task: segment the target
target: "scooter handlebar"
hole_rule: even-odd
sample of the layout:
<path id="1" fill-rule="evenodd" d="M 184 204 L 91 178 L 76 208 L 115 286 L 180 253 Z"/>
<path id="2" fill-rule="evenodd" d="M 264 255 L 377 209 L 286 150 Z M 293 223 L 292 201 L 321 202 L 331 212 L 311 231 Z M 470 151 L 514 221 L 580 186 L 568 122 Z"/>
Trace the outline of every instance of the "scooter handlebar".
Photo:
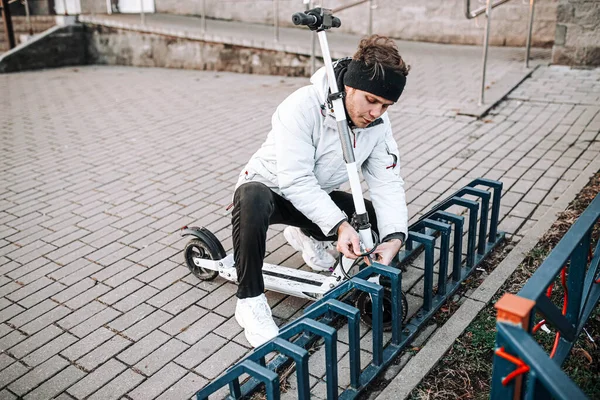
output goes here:
<path id="1" fill-rule="evenodd" d="M 292 22 L 296 25 L 303 25 L 307 26 L 312 29 L 317 29 L 323 22 L 323 18 L 317 17 L 317 15 L 313 14 L 311 9 L 311 11 L 307 13 L 299 12 L 292 14 Z M 336 17 L 331 17 L 331 27 L 336 28 L 341 27 L 341 20 Z"/>
<path id="2" fill-rule="evenodd" d="M 305 25 L 309 26 L 314 25 L 317 23 L 317 17 L 313 15 L 306 14 L 302 12 L 298 12 L 293 14 L 292 18 L 292 22 L 296 25 Z"/>

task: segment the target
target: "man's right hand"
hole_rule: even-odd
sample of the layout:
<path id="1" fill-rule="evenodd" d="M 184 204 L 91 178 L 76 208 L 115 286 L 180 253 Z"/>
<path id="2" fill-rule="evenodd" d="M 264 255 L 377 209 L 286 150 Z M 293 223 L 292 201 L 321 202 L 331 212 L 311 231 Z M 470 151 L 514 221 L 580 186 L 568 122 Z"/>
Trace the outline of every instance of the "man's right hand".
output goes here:
<path id="1" fill-rule="evenodd" d="M 355 259 L 361 254 L 360 243 L 360 239 L 359 235 L 353 227 L 346 221 L 339 226 L 338 231 L 337 250 L 345 256 L 350 259 Z"/>

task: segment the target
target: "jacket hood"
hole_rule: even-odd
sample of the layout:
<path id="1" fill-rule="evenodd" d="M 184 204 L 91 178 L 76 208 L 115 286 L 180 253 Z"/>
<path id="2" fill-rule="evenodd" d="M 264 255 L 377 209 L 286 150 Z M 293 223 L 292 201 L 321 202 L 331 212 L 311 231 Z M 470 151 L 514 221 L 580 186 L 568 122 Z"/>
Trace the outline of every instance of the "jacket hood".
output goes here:
<path id="1" fill-rule="evenodd" d="M 329 84 L 325 67 L 321 67 L 311 77 L 310 81 L 314 86 L 318 94 L 320 102 L 323 104 L 326 102 L 329 91 Z M 343 77 L 351 60 L 350 56 L 338 60 L 333 63 L 334 72 L 339 90 L 344 92 Z"/>
<path id="2" fill-rule="evenodd" d="M 325 67 L 322 67 L 314 73 L 310 80 L 316 90 L 321 104 L 323 109 L 329 109 L 325 107 L 329 93 L 329 84 Z M 336 78 L 338 89 L 343 92 L 345 91 L 344 82 L 344 76 L 352 59 L 349 56 L 338 60 L 333 63 L 334 74 Z M 368 126 L 367 128 L 373 127 L 383 123 L 383 119 L 379 117 Z M 346 109 L 346 117 L 348 122 L 351 127 L 354 125 Z"/>

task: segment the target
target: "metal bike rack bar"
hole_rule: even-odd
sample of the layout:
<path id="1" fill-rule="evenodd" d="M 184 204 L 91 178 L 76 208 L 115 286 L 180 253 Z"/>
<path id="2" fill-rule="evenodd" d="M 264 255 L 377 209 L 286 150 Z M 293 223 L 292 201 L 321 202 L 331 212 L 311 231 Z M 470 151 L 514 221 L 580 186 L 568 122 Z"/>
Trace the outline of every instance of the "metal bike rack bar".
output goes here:
<path id="1" fill-rule="evenodd" d="M 409 227 L 406 250 L 401 252 L 398 259 L 402 263 L 419 256 L 423 252 L 424 287 L 423 292 L 423 304 L 416 314 L 402 327 L 402 274 L 400 269 L 375 263 L 361 270 L 350 279 L 343 282 L 305 309 L 303 316 L 282 328 L 277 338 L 260 347 L 197 393 L 197 399 L 204 399 L 224 386 L 229 385 L 231 399 L 250 395 L 265 383 L 267 398 L 278 398 L 279 383 L 275 384 L 265 369 L 273 374 L 295 362 L 299 398 L 307 398 L 310 364 L 305 362 L 306 352 L 320 337 L 325 341 L 327 399 L 354 399 L 404 350 L 435 313 L 459 288 L 463 282 L 475 268 L 503 239 L 504 233 L 498 231 L 499 208 L 502 186 L 501 182 L 482 179 L 476 179 L 452 195 Z M 354 297 L 356 291 L 368 293 L 371 297 L 374 312 L 372 316 L 372 360 L 362 371 L 360 362 L 361 346 L 359 310 L 345 302 Z M 338 396 L 337 332 L 329 325 L 347 321 L 350 373 L 349 386 Z M 374 276 L 382 277 L 391 290 L 391 339 L 385 344 L 383 332 L 383 313 L 384 287 L 368 280 Z M 438 239 L 440 256 L 436 292 L 434 285 L 435 252 Z M 469 222 L 465 223 L 465 216 L 446 211 L 451 207 L 459 206 L 467 212 Z M 264 357 L 272 350 L 279 353 L 266 365 Z M 244 372 L 252 376 L 241 385 L 238 379 Z M 467 254 L 463 256 L 462 243 L 467 235 Z M 461 196 L 474 196 L 478 201 L 466 199 Z M 492 192 L 474 186 L 488 187 Z M 452 271 L 448 270 L 452 259 Z M 463 231 L 468 224 L 468 232 Z"/>

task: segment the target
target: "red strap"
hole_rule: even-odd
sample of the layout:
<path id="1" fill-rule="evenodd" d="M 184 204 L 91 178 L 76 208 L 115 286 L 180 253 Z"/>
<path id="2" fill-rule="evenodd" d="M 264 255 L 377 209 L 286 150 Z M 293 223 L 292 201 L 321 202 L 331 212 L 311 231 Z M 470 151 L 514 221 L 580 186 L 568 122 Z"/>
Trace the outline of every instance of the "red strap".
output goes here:
<path id="1" fill-rule="evenodd" d="M 529 366 L 525 364 L 522 360 L 509 354 L 505 352 L 504 347 L 495 350 L 495 354 L 502 358 L 503 358 L 517 365 L 517 369 L 511 373 L 502 380 L 502 384 L 505 386 L 513 379 L 521 374 L 529 372 L 530 368 Z"/>

